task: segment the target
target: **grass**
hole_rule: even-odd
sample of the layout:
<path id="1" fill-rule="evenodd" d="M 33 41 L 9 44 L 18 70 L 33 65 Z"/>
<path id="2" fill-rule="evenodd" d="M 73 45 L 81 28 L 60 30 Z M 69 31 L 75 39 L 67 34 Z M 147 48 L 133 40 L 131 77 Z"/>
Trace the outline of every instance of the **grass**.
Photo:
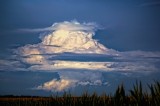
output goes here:
<path id="1" fill-rule="evenodd" d="M 118 86 L 118 87 L 113 96 L 105 94 L 105 93 L 101 95 L 97 95 L 97 93 L 90 94 L 86 92 L 84 92 L 81 96 L 77 97 L 71 95 L 71 93 L 64 92 L 63 96 L 61 97 L 60 97 L 57 95 L 50 97 L 26 97 L 22 96 L 18 97 L 12 96 L 6 96 L 0 97 L 0 106 L 160 106 L 160 83 L 157 81 L 155 81 L 155 83 L 148 86 L 150 90 L 150 92 L 144 92 L 142 86 L 141 82 L 136 82 L 136 83 L 130 91 L 129 94 L 126 95 L 126 93 L 123 85 Z"/>

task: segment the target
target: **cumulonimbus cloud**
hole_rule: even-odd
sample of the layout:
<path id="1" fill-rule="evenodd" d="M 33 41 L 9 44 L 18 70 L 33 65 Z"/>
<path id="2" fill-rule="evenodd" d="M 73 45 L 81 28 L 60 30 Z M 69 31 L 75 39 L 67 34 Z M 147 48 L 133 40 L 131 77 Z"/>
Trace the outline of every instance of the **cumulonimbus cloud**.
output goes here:
<path id="1" fill-rule="evenodd" d="M 118 52 L 114 50 L 110 49 L 107 48 L 92 38 L 94 36 L 95 32 L 98 28 L 98 25 L 94 23 L 82 23 L 82 24 L 76 21 L 66 22 L 67 21 L 64 22 L 56 23 L 51 26 L 52 30 L 52 32 L 42 37 L 41 38 L 42 42 L 35 44 L 31 45 L 31 44 L 26 45 L 15 50 L 15 53 L 20 56 L 21 56 L 20 61 L 33 65 L 28 69 L 33 70 L 44 70 L 44 69 L 48 70 L 66 68 L 73 68 L 78 69 L 82 68 L 87 69 L 106 69 L 109 64 L 109 63 L 94 62 L 87 62 L 59 61 L 54 61 L 50 60 L 51 57 L 54 58 L 54 55 L 67 52 L 79 54 L 98 54 L 113 55 L 117 55 Z"/>
<path id="2" fill-rule="evenodd" d="M 20 61 L 32 65 L 27 69 L 32 70 L 47 70 L 64 69 L 68 68 L 75 69 L 82 69 L 99 70 L 97 69 L 109 71 L 111 70 L 136 70 L 134 69 L 140 70 L 144 70 L 145 68 L 145 63 L 140 62 L 142 63 L 137 62 L 136 63 L 132 62 L 91 62 L 93 61 L 87 62 L 72 61 L 60 60 L 62 61 L 50 59 L 59 54 L 68 52 L 78 54 L 95 54 L 102 55 L 100 54 L 106 55 L 115 56 L 115 59 L 119 59 L 123 60 L 130 59 L 132 60 L 142 58 L 142 59 L 150 57 L 160 57 L 160 53 L 159 52 L 155 53 L 151 52 L 136 51 L 126 52 L 119 52 L 115 50 L 111 49 L 109 49 L 101 44 L 96 40 L 93 39 L 95 32 L 98 28 L 98 25 L 94 23 L 80 23 L 76 21 L 73 21 L 69 22 L 65 21 L 65 22 L 56 23 L 51 26 L 52 31 L 48 34 L 44 35 L 41 39 L 42 40 L 40 43 L 31 45 L 31 44 L 26 45 L 15 50 L 15 53 L 20 56 L 21 56 Z M 153 67 L 152 65 L 151 68 L 147 68 L 148 70 L 157 69 Z M 138 63 L 139 63 L 140 66 L 136 66 L 137 64 Z M 129 64 L 126 66 L 123 64 Z M 107 56 L 104 58 L 108 58 Z M 43 29 L 46 30 L 46 28 Z M 123 66 L 123 69 L 121 67 Z"/>
<path id="3" fill-rule="evenodd" d="M 104 71 L 126 71 L 124 72 L 131 71 L 157 71 L 160 67 L 156 64 L 160 63 L 159 57 L 160 59 L 160 52 L 148 52 L 140 51 L 120 52 L 106 47 L 98 42 L 97 40 L 93 39 L 95 32 L 100 27 L 95 23 L 80 23 L 76 21 L 72 21 L 70 22 L 66 21 L 53 24 L 51 27 L 39 29 L 27 29 L 23 30 L 32 32 L 37 31 L 50 31 L 46 35 L 40 36 L 41 42 L 37 44 L 28 44 L 24 46 L 18 48 L 14 51 L 16 59 L 16 62 L 27 64 L 29 66 L 24 70 L 37 71 L 55 71 L 59 72 L 60 80 L 54 79 L 36 87 L 36 89 L 40 89 L 54 91 L 61 91 L 69 89 L 79 85 L 101 85 L 106 84 L 102 81 L 100 73 L 94 73 L 97 71 L 99 72 Z M 61 60 L 55 59 L 61 54 L 67 54 L 65 53 L 77 54 L 72 56 L 74 59 L 75 55 L 77 57 L 82 54 L 86 54 L 105 58 L 105 61 L 81 61 L 77 60 L 75 61 L 71 60 L 67 60 L 68 57 L 64 55 Z M 68 71 L 62 73 L 58 70 L 65 70 L 68 69 L 80 70 L 81 69 L 91 71 L 90 73 L 76 72 L 75 73 Z M 107 60 L 112 56 L 112 62 Z M 5 67 L 2 63 L 3 68 Z"/>

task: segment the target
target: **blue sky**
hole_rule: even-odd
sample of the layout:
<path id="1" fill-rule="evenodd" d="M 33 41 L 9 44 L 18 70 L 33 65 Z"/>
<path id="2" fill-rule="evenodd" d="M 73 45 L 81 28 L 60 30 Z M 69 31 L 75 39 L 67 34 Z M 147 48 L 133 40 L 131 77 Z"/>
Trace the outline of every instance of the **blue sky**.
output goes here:
<path id="1" fill-rule="evenodd" d="M 141 80 L 145 83 L 151 83 L 154 79 L 159 80 L 160 48 L 160 29 L 159 31 L 160 25 L 160 2 L 157 0 L 109 0 L 56 0 L 34 0 L 36 1 L 28 0 L 2 0 L 0 3 L 0 33 L 0 83 L 3 87 L 0 90 L 0 95 L 11 94 L 19 95 L 24 94 L 47 95 L 48 95 L 54 92 L 60 92 L 64 90 L 70 90 L 74 92 L 82 91 L 81 88 L 99 92 L 107 88 L 109 92 L 113 92 L 116 86 L 124 82 L 127 88 L 131 87 L 130 81 L 133 82 L 137 79 Z M 82 45 L 83 41 L 88 43 L 86 45 Z M 58 32 L 55 35 L 54 32 Z M 75 39 L 80 39 L 76 41 Z"/>
<path id="2" fill-rule="evenodd" d="M 9 42 L 16 43 L 7 39 L 10 35 L 8 30 L 14 30 L 18 28 L 32 28 L 47 27 L 51 25 L 56 22 L 69 21 L 75 19 L 82 22 L 96 22 L 102 25 L 106 28 L 105 33 L 100 36 L 109 38 L 105 45 L 119 50 L 136 50 L 138 49 L 159 51 L 160 49 L 157 45 L 159 45 L 159 29 L 160 24 L 159 19 L 160 17 L 159 12 L 160 8 L 159 6 L 159 2 L 155 0 L 126 0 L 118 1 L 102 0 L 98 1 L 92 0 L 66 0 L 68 1 L 62 0 L 57 1 L 55 0 L 49 0 L 45 1 L 39 0 L 34 1 L 28 0 L 18 0 L 12 1 L 1 0 L 1 6 L 1 33 L 3 33 L 3 42 L 1 42 L 1 45 L 8 46 L 5 42 Z M 25 37 L 31 42 L 28 36 L 33 36 L 25 33 L 22 38 L 21 34 L 16 34 L 12 33 L 12 35 L 17 35 L 21 39 Z M 126 41 L 124 44 L 124 39 L 128 39 Z M 127 46 L 126 43 L 130 43 Z M 39 35 L 37 34 L 36 38 Z"/>

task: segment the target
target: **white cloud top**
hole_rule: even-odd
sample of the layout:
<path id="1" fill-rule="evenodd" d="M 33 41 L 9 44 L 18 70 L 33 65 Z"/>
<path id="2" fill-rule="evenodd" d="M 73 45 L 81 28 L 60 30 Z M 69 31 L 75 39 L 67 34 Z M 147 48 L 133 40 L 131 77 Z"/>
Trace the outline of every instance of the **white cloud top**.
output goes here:
<path id="1" fill-rule="evenodd" d="M 74 21 L 68 22 L 64 21 L 66 22 L 57 23 L 53 24 L 49 29 L 52 29 L 52 32 L 47 35 L 46 35 L 43 37 L 41 37 L 42 42 L 38 44 L 31 45 L 27 45 L 23 47 L 20 47 L 18 53 L 21 53 L 21 55 L 25 55 L 23 56 L 34 54 L 45 54 L 62 53 L 66 52 L 79 53 L 86 53 L 105 54 L 110 54 L 116 51 L 107 48 L 102 45 L 92 38 L 94 35 L 96 29 L 98 29 L 98 25 L 94 23 L 85 23 L 79 24 L 81 23 Z"/>

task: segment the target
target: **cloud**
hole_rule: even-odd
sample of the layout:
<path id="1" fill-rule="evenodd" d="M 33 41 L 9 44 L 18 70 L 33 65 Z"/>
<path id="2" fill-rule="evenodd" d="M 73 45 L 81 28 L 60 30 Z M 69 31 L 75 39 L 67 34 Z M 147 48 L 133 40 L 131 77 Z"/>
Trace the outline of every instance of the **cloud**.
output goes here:
<path id="1" fill-rule="evenodd" d="M 28 44 L 22 47 L 15 49 L 14 53 L 18 56 L 20 56 L 19 60 L 23 62 L 24 63 L 29 64 L 32 66 L 31 67 L 27 69 L 32 70 L 51 70 L 68 68 L 81 69 L 79 68 L 88 69 L 94 69 L 92 70 L 99 69 L 107 69 L 107 66 L 111 63 L 91 62 L 82 62 L 74 61 L 76 62 L 70 61 L 54 61 L 50 60 L 50 58 L 54 58 L 56 55 L 68 52 L 70 53 L 81 54 L 97 54 L 114 55 L 118 56 L 118 52 L 112 49 L 109 49 L 104 46 L 97 41 L 92 38 L 94 35 L 96 30 L 99 29 L 98 25 L 94 23 L 80 23 L 76 21 L 70 21 L 72 22 L 63 21 L 65 22 L 55 23 L 49 28 L 53 30 L 50 33 L 40 37 L 42 41 L 40 43 L 31 45 L 32 44 Z M 46 30 L 46 28 L 43 29 Z"/>
<path id="2" fill-rule="evenodd" d="M 82 72 L 84 71 L 80 72 L 72 72 L 69 71 L 65 72 L 61 72 L 59 73 L 60 77 L 60 79 L 59 80 L 55 79 L 52 80 L 44 83 L 45 84 L 40 85 L 33 89 L 39 90 L 43 90 L 55 92 L 59 91 L 57 92 L 65 91 L 73 89 L 78 86 L 95 86 L 108 85 L 109 83 L 105 81 L 103 81 L 103 77 L 101 73 L 99 72 L 87 72 L 89 71 Z"/>
<path id="3" fill-rule="evenodd" d="M 75 81 L 62 79 L 57 81 L 58 80 L 54 79 L 52 80 L 47 82 L 42 85 L 39 86 L 34 89 L 41 90 L 54 91 L 58 92 L 56 91 L 63 91 L 68 89 L 69 88 L 74 87 Z"/>
<path id="4" fill-rule="evenodd" d="M 40 37 L 42 41 L 38 44 L 31 45 L 29 44 L 23 47 L 19 47 L 19 48 L 15 50 L 15 54 L 16 53 L 20 55 L 25 56 L 36 54 L 47 54 L 62 53 L 66 52 L 77 53 L 86 53 L 105 54 L 116 54 L 116 51 L 111 49 L 106 48 L 106 47 L 99 43 L 98 42 L 98 41 L 93 39 L 92 37 L 94 36 L 96 30 L 99 28 L 97 24 L 93 23 L 82 23 L 82 24 L 76 21 L 73 21 L 69 22 L 65 21 L 65 22 L 56 23 L 52 25 L 49 29 L 52 29 L 50 33 L 44 36 L 42 36 Z M 42 28 L 42 31 L 44 31 L 47 29 L 45 27 L 44 30 Z M 39 31 L 41 29 L 34 29 Z"/>
<path id="5" fill-rule="evenodd" d="M 34 64 L 29 67 L 28 70 L 34 71 L 43 70 L 47 71 L 52 72 L 59 70 L 72 69 L 82 69 L 94 71 L 98 71 L 97 70 L 106 72 L 111 71 L 140 71 L 140 70 L 143 71 L 158 71 L 159 69 L 159 67 L 158 67 L 154 64 L 152 60 L 151 61 L 147 61 L 141 60 L 143 61 L 135 61 L 125 62 L 126 61 L 119 62 L 86 62 L 70 61 L 53 61 L 48 63 L 38 64 L 38 61 L 37 64 Z"/>
<path id="6" fill-rule="evenodd" d="M 28 44 L 24 46 L 18 48 L 13 51 L 15 56 L 14 61 L 0 61 L 0 68 L 6 71 L 8 66 L 10 70 L 13 68 L 19 71 L 22 70 L 37 71 L 41 71 L 58 72 L 60 79 L 54 79 L 46 82 L 34 88 L 39 90 L 60 91 L 66 90 L 80 86 L 96 86 L 107 85 L 110 83 L 107 81 L 103 79 L 105 79 L 102 74 L 103 72 L 114 71 L 125 72 L 126 77 L 129 74 L 126 72 L 142 72 L 142 73 L 158 71 L 160 67 L 159 68 L 160 60 L 160 52 L 131 51 L 121 52 L 117 51 L 113 49 L 110 49 L 99 43 L 97 40 L 93 39 L 95 32 L 100 27 L 94 23 L 81 23 L 74 21 L 69 22 L 65 20 L 64 22 L 56 23 L 51 26 L 51 27 L 39 29 L 28 29 L 28 31 L 49 31 L 42 36 L 40 36 L 41 41 L 37 44 Z"/>
<path id="7" fill-rule="evenodd" d="M 111 49 L 109 49 L 98 42 L 97 40 L 93 39 L 95 32 L 100 27 L 95 23 L 80 23 L 76 21 L 70 21 L 72 22 L 64 21 L 65 22 L 54 23 L 51 27 L 39 29 L 34 29 L 32 30 L 41 31 L 45 31 L 49 29 L 50 32 L 41 36 L 40 35 L 41 41 L 41 42 L 37 44 L 28 44 L 22 47 L 15 49 L 14 53 L 19 57 L 18 60 L 31 66 L 26 69 L 34 71 L 38 70 L 42 70 L 55 71 L 61 69 L 84 69 L 91 70 L 112 71 L 125 71 L 146 70 L 158 70 L 157 66 L 153 63 L 156 59 L 154 58 L 159 58 L 160 56 L 160 52 L 151 52 L 137 51 L 119 52 L 115 50 Z M 106 60 L 104 61 L 93 61 L 92 58 L 89 62 L 85 61 L 86 57 L 81 56 L 80 58 L 85 58 L 84 61 L 73 61 L 75 57 L 78 58 L 78 56 L 83 54 L 85 55 L 90 53 L 91 57 L 96 56 L 103 57 L 103 60 L 106 58 Z M 74 57 L 70 60 L 66 60 L 67 56 L 64 55 L 61 60 L 56 60 L 56 59 L 59 55 L 72 52 L 71 57 Z M 110 58 L 108 57 L 113 57 L 112 61 L 108 61 L 107 58 Z M 157 59 L 157 61 L 159 61 L 159 59 Z"/>
<path id="8" fill-rule="evenodd" d="M 0 62 L 0 70 L 3 71 L 7 71 L 5 70 L 12 71 L 17 71 L 18 70 L 25 71 L 24 67 L 26 66 L 24 65 L 19 61 L 15 60 L 7 60 L 3 59 L 5 60 L 1 59 Z"/>
<path id="9" fill-rule="evenodd" d="M 59 91 L 57 92 L 66 91 L 72 88 L 72 89 L 76 87 L 77 86 L 85 86 L 89 85 L 96 86 L 100 86 L 102 85 L 102 81 L 101 80 L 97 80 L 93 82 L 92 80 L 92 82 L 88 81 L 83 81 L 64 79 L 59 80 L 53 79 L 53 80 L 46 82 L 43 84 L 35 88 L 37 90 L 43 90 L 55 92 Z M 106 85 L 109 84 L 105 82 L 104 84 Z"/>
<path id="10" fill-rule="evenodd" d="M 108 68 L 111 68 L 113 72 L 114 71 L 122 71 L 133 72 L 137 72 L 135 71 L 140 72 L 155 71 L 159 71 L 159 68 L 157 67 L 156 66 L 154 63 L 147 61 L 148 62 L 144 62 L 144 60 L 142 61 L 138 62 L 140 61 L 128 62 L 115 62 Z"/>
<path id="11" fill-rule="evenodd" d="M 153 52 L 147 51 L 149 52 L 142 51 L 138 50 L 140 51 L 132 51 L 118 52 L 122 55 L 120 56 L 124 58 L 124 57 L 128 57 L 132 58 L 130 57 L 137 58 L 141 58 L 139 57 L 147 59 L 148 58 L 159 58 L 160 56 L 160 52 Z"/>
<path id="12" fill-rule="evenodd" d="M 32 32 L 36 32 L 51 31 L 60 30 L 75 31 L 85 31 L 89 32 L 87 31 L 93 32 L 97 30 L 97 29 L 101 29 L 102 27 L 101 28 L 98 24 L 91 22 L 93 23 L 85 23 L 85 22 L 81 24 L 82 23 L 80 23 L 75 20 L 74 20 L 70 22 L 66 21 L 63 22 L 55 23 L 50 27 L 43 28 L 33 29 L 20 29 L 17 31 Z"/>
<path id="13" fill-rule="evenodd" d="M 114 63 L 110 62 L 86 62 L 70 61 L 53 61 L 51 62 L 49 63 L 51 64 L 45 63 L 47 64 L 40 64 L 34 65 L 29 68 L 31 70 L 48 70 L 52 71 L 60 69 L 81 69 L 96 70 L 106 70 L 110 71 L 111 69 L 112 68 L 108 68 Z"/>

